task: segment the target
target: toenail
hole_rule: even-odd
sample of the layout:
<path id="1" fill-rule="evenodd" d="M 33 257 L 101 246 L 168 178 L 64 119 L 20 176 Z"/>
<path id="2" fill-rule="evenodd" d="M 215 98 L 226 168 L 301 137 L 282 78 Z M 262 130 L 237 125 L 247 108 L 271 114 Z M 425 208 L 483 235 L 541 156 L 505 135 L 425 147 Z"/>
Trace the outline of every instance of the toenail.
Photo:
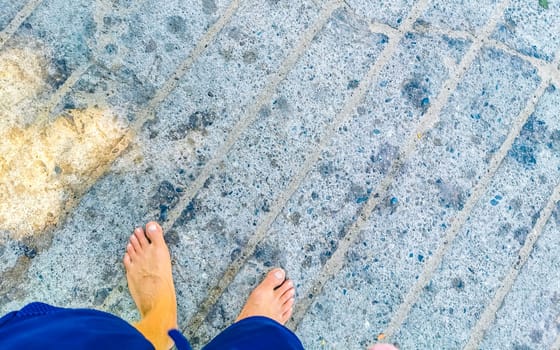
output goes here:
<path id="1" fill-rule="evenodd" d="M 283 275 L 282 271 L 276 271 L 275 274 L 274 274 L 277 279 L 283 279 Z"/>
<path id="2" fill-rule="evenodd" d="M 156 233 L 157 229 L 156 225 L 153 223 L 152 223 L 148 225 L 148 231 L 150 231 L 152 233 Z"/>

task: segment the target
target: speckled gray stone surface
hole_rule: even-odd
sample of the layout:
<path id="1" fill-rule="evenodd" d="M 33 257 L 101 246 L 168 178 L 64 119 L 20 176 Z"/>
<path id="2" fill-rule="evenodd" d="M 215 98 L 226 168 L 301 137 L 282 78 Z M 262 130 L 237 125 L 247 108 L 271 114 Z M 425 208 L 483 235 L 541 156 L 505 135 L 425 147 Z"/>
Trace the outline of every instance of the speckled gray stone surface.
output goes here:
<path id="1" fill-rule="evenodd" d="M 520 348 L 551 348 L 560 331 L 560 301 L 559 286 L 560 276 L 559 272 L 560 264 L 557 249 L 560 245 L 558 232 L 560 228 L 560 209 L 557 205 L 552 218 L 547 225 L 538 241 L 530 258 L 512 289 L 511 294 L 504 300 L 504 304 L 497 314 L 496 321 L 488 331 L 481 346 L 482 349 L 493 349 L 501 347 Z"/>
<path id="2" fill-rule="evenodd" d="M 22 9 L 26 2 L 23 0 L 16 1 L 2 2 L 2 11 L 0 14 L 0 30 L 3 30 L 11 21 L 21 9 Z"/>
<path id="3" fill-rule="evenodd" d="M 91 307 L 111 312 L 133 322 L 138 316 L 127 290 L 121 258 L 132 228 L 155 219 L 163 224 L 172 255 L 181 327 L 198 349 L 233 321 L 250 291 L 274 265 L 285 268 L 297 287 L 295 313 L 288 325 L 298 333 L 307 349 L 364 349 L 380 340 L 395 343 L 402 349 L 554 349 L 560 342 L 559 188 L 560 182 L 560 72 L 559 61 L 560 3 L 553 1 L 380 1 L 298 1 L 212 0 L 190 1 L 120 0 L 76 1 L 48 0 L 29 2 L 0 0 L 0 54 L 27 47 L 45 59 L 44 83 L 33 103 L 37 109 L 23 110 L 21 119 L 32 125 L 37 110 L 46 110 L 49 121 L 71 109 L 110 108 L 131 134 L 128 146 L 101 176 L 82 180 L 91 184 L 68 212 L 61 213 L 47 230 L 20 238 L 0 227 L 0 314 L 37 300 L 69 307 Z M 511 282 L 507 272 L 527 257 Z M 506 297 L 498 300 L 496 311 L 486 316 L 504 287 Z"/>

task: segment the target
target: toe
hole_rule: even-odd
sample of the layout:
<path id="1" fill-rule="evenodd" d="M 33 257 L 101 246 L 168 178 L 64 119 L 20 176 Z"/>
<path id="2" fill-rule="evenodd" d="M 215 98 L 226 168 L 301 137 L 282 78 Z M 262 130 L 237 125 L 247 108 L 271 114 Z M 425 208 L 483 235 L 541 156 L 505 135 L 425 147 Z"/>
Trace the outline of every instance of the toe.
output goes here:
<path id="1" fill-rule="evenodd" d="M 135 250 L 134 246 L 130 243 L 129 242 L 126 248 L 126 255 L 127 253 L 131 261 L 135 261 L 134 260 L 137 256 L 136 250 Z"/>
<path id="2" fill-rule="evenodd" d="M 282 306 L 282 312 L 284 313 L 292 309 L 295 302 L 295 299 L 292 297 L 293 298 L 289 298 Z"/>
<path id="3" fill-rule="evenodd" d="M 163 231 L 161 227 L 158 223 L 151 221 L 153 222 L 149 222 L 146 226 L 147 235 L 151 242 L 157 245 L 164 244 L 165 244 L 163 236 Z"/>
<path id="4" fill-rule="evenodd" d="M 283 312 L 281 317 L 282 321 L 283 325 L 284 324 L 288 321 L 291 316 L 293 312 L 293 306 L 295 301 L 292 297 L 283 307 Z"/>
<path id="5" fill-rule="evenodd" d="M 141 247 L 140 243 L 135 234 L 132 234 L 130 238 L 130 243 L 134 249 L 137 254 L 138 254 L 142 251 L 142 247 Z"/>
<path id="6" fill-rule="evenodd" d="M 279 268 L 277 268 L 270 271 L 265 278 L 261 283 L 261 287 L 262 286 L 268 289 L 274 289 L 282 285 L 285 280 L 285 275 L 286 275 L 284 270 Z"/>
<path id="7" fill-rule="evenodd" d="M 285 280 L 275 291 L 275 293 L 277 297 L 281 297 L 283 294 L 294 287 L 293 282 L 292 280 Z"/>
<path id="8" fill-rule="evenodd" d="M 130 256 L 127 251 L 124 255 L 123 259 L 123 263 L 124 263 L 126 269 L 129 269 L 132 263 Z"/>
<path id="9" fill-rule="evenodd" d="M 145 247 L 149 244 L 148 239 L 147 239 L 143 229 L 139 227 L 134 230 L 134 234 L 139 242 L 141 247 Z"/>
<path id="10" fill-rule="evenodd" d="M 283 304 L 287 302 L 295 296 L 295 289 L 293 288 L 289 289 L 280 297 L 280 302 Z"/>

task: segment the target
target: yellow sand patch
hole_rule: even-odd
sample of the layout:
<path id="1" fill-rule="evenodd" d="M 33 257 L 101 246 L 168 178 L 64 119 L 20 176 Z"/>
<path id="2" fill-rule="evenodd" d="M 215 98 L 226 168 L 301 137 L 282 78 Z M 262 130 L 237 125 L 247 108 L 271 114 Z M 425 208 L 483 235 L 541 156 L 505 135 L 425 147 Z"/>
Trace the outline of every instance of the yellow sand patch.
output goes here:
<path id="1" fill-rule="evenodd" d="M 37 95 L 44 86 L 44 82 L 45 73 L 43 59 L 36 53 L 29 49 L 14 49 L 0 53 L 0 133 L 13 125 L 26 119 L 26 113 L 30 110 L 32 98 Z"/>
<path id="2" fill-rule="evenodd" d="M 69 111 L 52 122 L 46 125 L 33 124 L 27 127 L 19 126 L 25 103 L 40 91 L 43 85 L 44 62 L 38 56 L 27 50 L 13 50 L 0 56 L 0 116 L 3 120 L 0 130 L 0 230 L 9 231 L 17 238 L 43 231 L 60 220 L 66 212 L 74 206 L 79 198 L 107 169 L 128 144 L 129 136 L 112 111 L 95 108 Z"/>

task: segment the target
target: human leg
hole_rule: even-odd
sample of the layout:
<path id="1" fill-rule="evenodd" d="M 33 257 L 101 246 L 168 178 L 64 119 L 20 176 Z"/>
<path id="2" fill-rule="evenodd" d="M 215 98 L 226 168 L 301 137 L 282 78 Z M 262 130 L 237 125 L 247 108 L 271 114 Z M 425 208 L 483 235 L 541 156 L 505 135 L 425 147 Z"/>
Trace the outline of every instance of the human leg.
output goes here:
<path id="1" fill-rule="evenodd" d="M 168 335 L 168 331 L 177 328 L 177 310 L 175 290 L 172 277 L 170 253 L 164 240 L 162 228 L 156 222 L 151 222 L 146 225 L 145 231 L 141 228 L 136 228 L 131 236 L 123 260 L 126 270 L 129 289 L 141 316 L 141 320 L 133 325 L 158 349 L 170 349 L 174 342 Z"/>
<path id="2" fill-rule="evenodd" d="M 203 350 L 232 349 L 240 349 L 249 350 L 256 349 L 279 350 L 303 350 L 303 346 L 295 334 L 284 326 L 292 314 L 295 292 L 293 281 L 286 279 L 286 273 L 281 269 L 273 269 L 265 278 L 252 292 L 234 324 L 230 326 L 205 346 Z"/>

